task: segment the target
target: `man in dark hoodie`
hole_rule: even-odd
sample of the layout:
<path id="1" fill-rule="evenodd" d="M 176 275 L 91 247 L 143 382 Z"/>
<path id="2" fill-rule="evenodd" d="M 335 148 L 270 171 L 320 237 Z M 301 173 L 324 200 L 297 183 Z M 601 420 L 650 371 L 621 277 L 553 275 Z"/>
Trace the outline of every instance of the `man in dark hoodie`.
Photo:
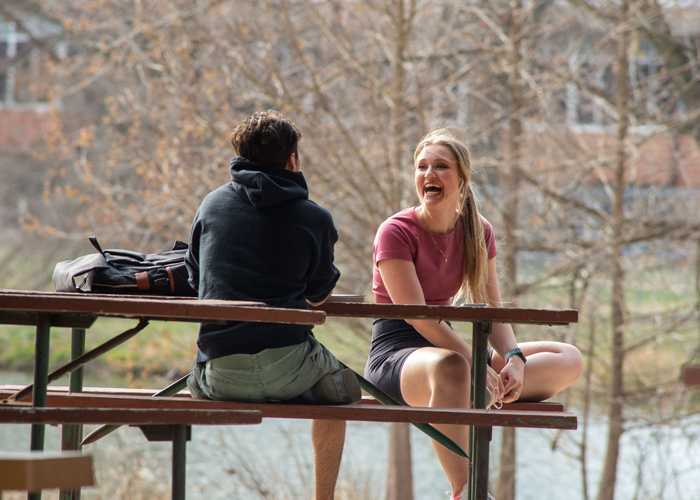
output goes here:
<path id="1" fill-rule="evenodd" d="M 194 219 L 186 262 L 192 284 L 201 299 L 262 301 L 271 307 L 302 308 L 323 303 L 330 295 L 341 274 L 334 265 L 334 245 L 338 238 L 330 213 L 309 199 L 298 149 L 301 134 L 293 123 L 276 111 L 257 112 L 247 118 L 232 132 L 231 141 L 238 155 L 230 164 L 231 182 L 206 195 Z M 314 404 L 343 404 L 359 401 L 361 394 L 358 382 L 352 371 L 343 367 L 334 356 L 315 340 L 311 331 L 312 325 L 293 325 L 251 322 L 229 322 L 225 324 L 202 324 L 199 331 L 197 363 L 187 383 L 193 397 L 232 401 L 265 402 L 272 400 L 294 400 Z M 314 451 L 316 500 L 332 499 L 341 459 L 345 430 L 345 421 L 314 421 L 312 428 Z"/>

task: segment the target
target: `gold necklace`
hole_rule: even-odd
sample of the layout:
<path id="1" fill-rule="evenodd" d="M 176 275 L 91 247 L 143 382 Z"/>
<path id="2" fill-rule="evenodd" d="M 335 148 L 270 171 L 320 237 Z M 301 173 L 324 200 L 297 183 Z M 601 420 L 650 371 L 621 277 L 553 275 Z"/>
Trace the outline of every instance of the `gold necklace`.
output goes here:
<path id="1" fill-rule="evenodd" d="M 431 238 L 433 242 L 439 251 L 443 256 L 444 258 L 444 262 L 447 263 L 447 256 L 438 245 L 431 232 L 424 223 L 420 221 L 420 217 L 417 216 L 418 221 L 424 228 Z"/>
<path id="2" fill-rule="evenodd" d="M 429 231 L 427 231 L 437 248 L 443 256 L 444 258 L 444 262 L 447 263 L 447 259 L 448 261 L 446 254 L 442 251 L 432 235 L 433 234 Z"/>

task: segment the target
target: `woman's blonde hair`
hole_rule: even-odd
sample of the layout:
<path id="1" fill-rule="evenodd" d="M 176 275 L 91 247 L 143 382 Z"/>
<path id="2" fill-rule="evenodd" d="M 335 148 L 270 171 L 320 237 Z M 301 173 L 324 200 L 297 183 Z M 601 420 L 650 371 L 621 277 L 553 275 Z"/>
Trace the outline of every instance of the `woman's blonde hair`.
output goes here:
<path id="1" fill-rule="evenodd" d="M 488 276 L 488 253 L 485 240 L 484 221 L 478 211 L 476 198 L 470 183 L 470 173 L 471 169 L 470 156 L 467 146 L 457 139 L 449 129 L 442 128 L 431 131 L 418 143 L 414 156 L 414 165 L 422 150 L 429 145 L 441 145 L 450 149 L 456 158 L 458 166 L 458 174 L 464 183 L 461 188 L 459 214 L 458 223 L 463 227 L 464 241 L 464 250 L 462 264 L 462 285 L 454 300 L 455 304 L 466 302 L 470 293 L 472 302 L 490 304 L 486 287 Z"/>

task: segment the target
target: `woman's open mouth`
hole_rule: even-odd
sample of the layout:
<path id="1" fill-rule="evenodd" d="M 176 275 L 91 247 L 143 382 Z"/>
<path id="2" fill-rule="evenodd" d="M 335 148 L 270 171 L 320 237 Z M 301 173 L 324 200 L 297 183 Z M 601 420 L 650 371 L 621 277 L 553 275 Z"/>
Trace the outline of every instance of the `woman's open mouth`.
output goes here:
<path id="1" fill-rule="evenodd" d="M 426 184 L 424 190 L 426 196 L 435 196 L 439 195 L 442 191 L 441 187 L 435 184 Z"/>

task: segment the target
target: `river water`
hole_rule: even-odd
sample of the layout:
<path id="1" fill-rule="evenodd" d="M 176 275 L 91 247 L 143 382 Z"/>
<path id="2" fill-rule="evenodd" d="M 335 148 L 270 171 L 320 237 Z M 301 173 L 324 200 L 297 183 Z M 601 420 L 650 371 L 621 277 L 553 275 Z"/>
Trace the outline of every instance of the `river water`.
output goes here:
<path id="1" fill-rule="evenodd" d="M 309 499 L 312 491 L 312 459 L 309 420 L 270 419 L 254 426 L 194 427 L 187 451 L 187 498 L 214 500 L 271 498 L 278 499 Z M 650 500 L 655 499 L 700 500 L 700 417 L 683 421 L 682 426 L 668 426 L 630 430 L 624 435 L 615 500 Z M 171 443 L 149 443 L 137 428 L 125 427 L 84 449 L 94 457 L 98 487 L 84 489 L 84 499 L 150 499 L 169 498 Z M 570 431 L 519 429 L 517 433 L 517 500 L 583 500 L 581 465 L 578 459 L 582 430 Z M 388 428 L 386 424 L 349 422 L 337 496 L 338 500 L 383 500 L 387 454 Z M 449 487 L 428 438 L 413 428 L 411 434 L 414 492 L 415 500 L 444 500 Z M 589 429 L 588 456 L 589 496 L 595 496 L 605 450 L 606 428 L 604 422 L 596 422 Z M 0 425 L 0 451 L 29 450 L 30 427 L 26 425 Z M 47 430 L 46 449 L 60 449 L 60 428 L 51 426 Z M 492 475 L 496 477 L 500 431 L 495 429 L 491 451 Z M 0 383 L 24 383 L 30 381 L 28 375 L 0 373 Z"/>

